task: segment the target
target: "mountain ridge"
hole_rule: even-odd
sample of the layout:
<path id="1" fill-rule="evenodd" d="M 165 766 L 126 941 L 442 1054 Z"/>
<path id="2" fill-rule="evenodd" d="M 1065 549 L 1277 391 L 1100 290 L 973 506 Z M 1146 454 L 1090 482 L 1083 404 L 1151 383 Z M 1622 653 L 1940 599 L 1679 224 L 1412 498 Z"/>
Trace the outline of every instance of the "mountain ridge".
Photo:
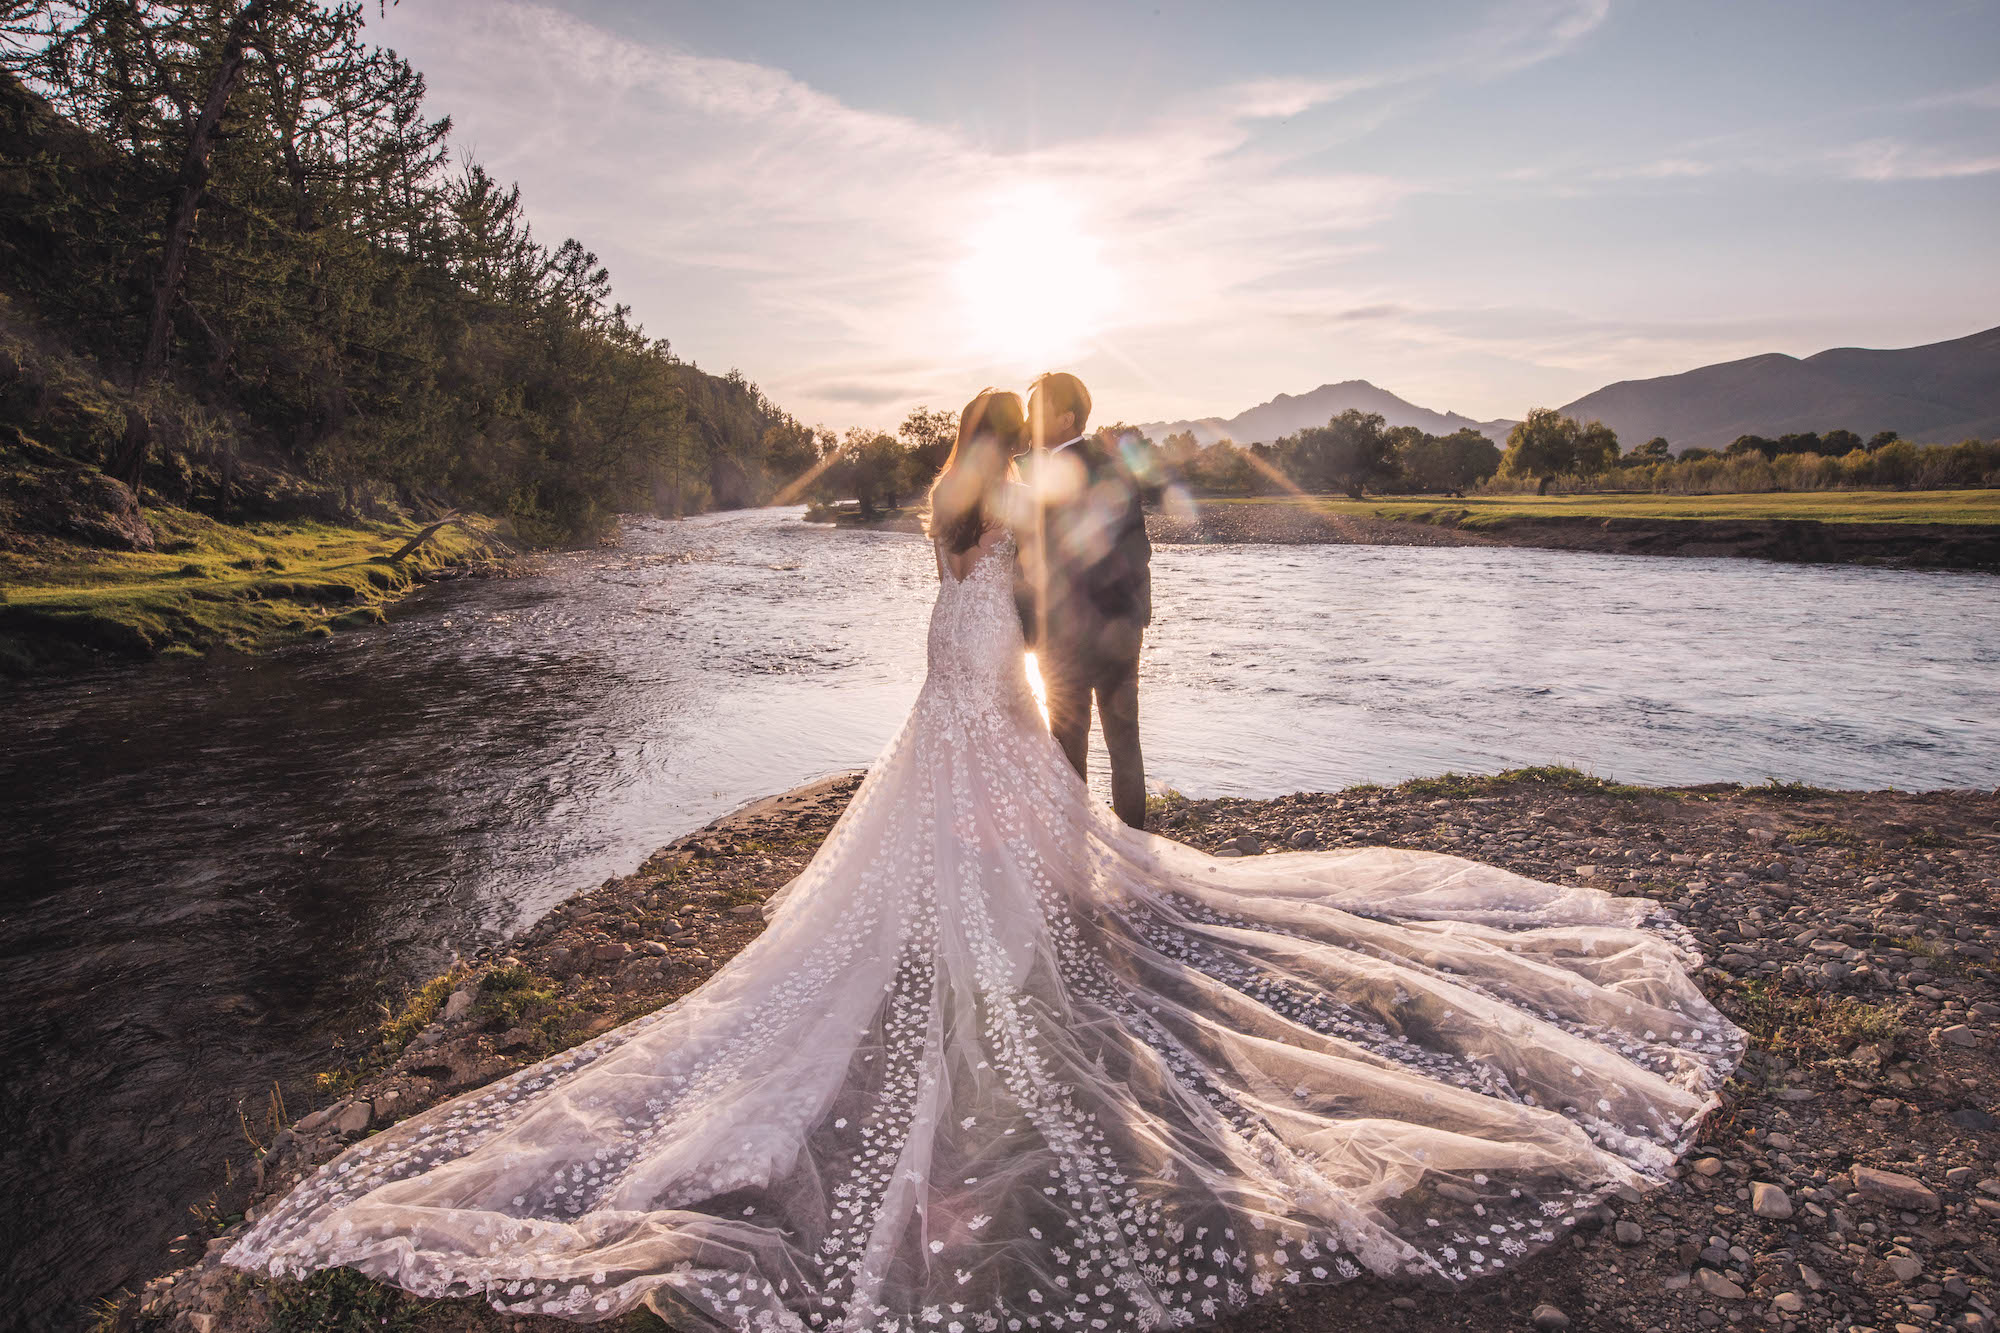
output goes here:
<path id="1" fill-rule="evenodd" d="M 1206 446 L 1226 437 L 1240 444 L 1268 443 L 1308 426 L 1322 425 L 1349 408 L 1382 413 L 1389 427 L 1412 425 L 1433 434 L 1447 434 L 1468 427 L 1490 434 L 1497 428 L 1502 437 L 1514 422 L 1506 420 L 1483 422 L 1449 411 L 1440 412 L 1416 405 L 1362 378 L 1326 383 L 1304 394 L 1279 393 L 1272 399 L 1229 418 L 1213 417 L 1141 424 L 1138 428 L 1157 443 L 1169 435 L 1192 430 L 1198 443 Z"/>
<path id="2" fill-rule="evenodd" d="M 1777 435 L 1847 429 L 1866 437 L 1888 429 L 1916 443 L 1954 443 L 1963 438 L 2000 436 L 2000 326 L 1955 339 L 1897 349 L 1830 348 L 1803 358 L 1773 351 L 1668 375 L 1612 382 L 1557 409 L 1567 416 L 1605 421 L 1627 448 L 1661 435 L 1678 451 L 1691 447 L 1724 448 L 1741 434 Z M 1225 437 L 1242 444 L 1264 443 L 1326 421 L 1351 407 L 1382 413 L 1389 426 L 1412 425 L 1439 436 L 1469 426 L 1501 444 L 1515 422 L 1504 418 L 1483 422 L 1459 414 L 1423 408 L 1365 380 L 1349 378 L 1297 395 L 1284 393 L 1237 414 L 1141 424 L 1138 428 L 1158 443 L 1174 432 L 1191 431 L 1203 446 Z"/>
<path id="3" fill-rule="evenodd" d="M 2000 430 L 2000 326 L 1950 340 L 1901 349 L 1831 348 L 1801 359 L 1782 353 L 1766 353 L 1665 376 L 1613 382 L 1559 409 L 1581 420 L 1602 419 L 1628 445 L 1657 435 L 1666 437 L 1677 451 L 1690 447 L 1724 448 L 1741 434 L 1777 435 L 1845 428 L 1865 437 L 1889 429 L 1916 443 L 1954 443 L 1969 436 L 1989 437 Z"/>

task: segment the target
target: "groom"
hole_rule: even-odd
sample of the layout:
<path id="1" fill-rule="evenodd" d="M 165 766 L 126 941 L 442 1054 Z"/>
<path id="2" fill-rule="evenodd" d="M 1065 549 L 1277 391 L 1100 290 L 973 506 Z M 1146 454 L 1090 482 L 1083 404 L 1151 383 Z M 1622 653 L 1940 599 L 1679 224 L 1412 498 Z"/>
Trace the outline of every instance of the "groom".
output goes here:
<path id="1" fill-rule="evenodd" d="M 1085 433 L 1092 403 L 1087 389 L 1075 375 L 1051 371 L 1032 384 L 1027 407 L 1033 449 L 1022 459 L 1035 502 L 1033 549 L 1017 565 L 1015 595 L 1028 645 L 1037 655 L 1052 731 L 1078 775 L 1086 775 L 1092 698 L 1096 704 L 1110 760 L 1114 810 L 1134 829 L 1145 826 L 1145 787 L 1138 724 L 1137 670 L 1143 631 L 1151 619 L 1150 554 L 1138 484 L 1114 447 Z"/>

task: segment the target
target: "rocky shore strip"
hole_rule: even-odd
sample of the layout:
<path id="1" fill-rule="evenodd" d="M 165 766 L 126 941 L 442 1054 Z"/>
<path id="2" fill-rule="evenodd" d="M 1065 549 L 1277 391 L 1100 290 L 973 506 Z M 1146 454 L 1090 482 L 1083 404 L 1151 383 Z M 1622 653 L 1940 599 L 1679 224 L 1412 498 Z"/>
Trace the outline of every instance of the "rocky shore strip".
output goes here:
<path id="1" fill-rule="evenodd" d="M 1834 792 L 1786 784 L 1650 789 L 1613 784 L 1562 768 L 1487 777 L 1451 777 L 1266 800 L 1155 798 L 1156 830 L 1222 856 L 1383 844 L 1462 854 L 1537 877 L 1656 898 L 1687 924 L 1703 950 L 1702 985 L 1753 1038 L 1752 1051 L 1672 1183 L 1608 1201 L 1567 1241 L 1507 1276 L 1441 1292 L 1364 1281 L 1256 1307 L 1222 1326 L 1235 1333 L 1313 1333 L 1320 1330 L 1749 1330 L 1985 1333 L 2000 1323 L 2000 963 L 2000 792 Z M 662 849 L 636 871 L 566 902 L 507 946 L 427 984 L 306 1115 L 261 1130 L 259 1155 L 185 1242 L 188 1265 L 107 1306 L 100 1327 L 224 1333 L 264 1329 L 555 1330 L 574 1326 L 551 1318 L 503 1315 L 476 1299 L 424 1302 L 338 1269 L 297 1284 L 256 1280 L 218 1262 L 243 1226 L 307 1171 L 359 1137 L 687 994 L 761 930 L 761 903 L 804 866 L 860 781 L 848 773 L 748 807 Z M 616 1327 L 661 1328 L 653 1315 L 635 1311 Z"/>
<path id="2" fill-rule="evenodd" d="M 1953 524 L 1846 523 L 1785 519 L 1729 520 L 1560 515 L 1469 520 L 1470 514 L 1445 500 L 1436 509 L 1396 517 L 1345 515 L 1308 502 L 1206 503 L 1192 516 L 1178 517 L 1149 510 L 1147 528 L 1153 542 L 1165 544 L 1359 544 L 1441 546 L 1508 546 L 1621 554 L 1764 559 L 1797 563 L 1853 563 L 1915 568 L 2000 571 L 2000 527 Z"/>

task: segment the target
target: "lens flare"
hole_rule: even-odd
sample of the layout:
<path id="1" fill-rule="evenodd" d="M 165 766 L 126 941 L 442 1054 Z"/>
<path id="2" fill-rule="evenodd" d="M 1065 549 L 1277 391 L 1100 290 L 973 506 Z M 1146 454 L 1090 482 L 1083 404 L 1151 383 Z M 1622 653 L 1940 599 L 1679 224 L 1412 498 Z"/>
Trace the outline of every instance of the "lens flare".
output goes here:
<path id="1" fill-rule="evenodd" d="M 1050 721 L 1046 701 L 1046 687 L 1039 669 L 1037 655 L 1031 651 L 1024 655 L 1028 683 L 1042 717 L 1045 726 Z"/>

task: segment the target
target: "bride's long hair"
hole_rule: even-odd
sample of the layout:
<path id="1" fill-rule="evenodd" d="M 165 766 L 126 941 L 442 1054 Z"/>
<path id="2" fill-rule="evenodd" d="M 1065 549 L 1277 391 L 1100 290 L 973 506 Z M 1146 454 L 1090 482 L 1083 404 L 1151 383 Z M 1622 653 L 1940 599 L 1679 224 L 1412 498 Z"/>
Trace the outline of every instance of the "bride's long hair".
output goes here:
<path id="1" fill-rule="evenodd" d="M 977 545 L 986 529 L 1004 522 L 1003 486 L 1017 475 L 1012 455 L 1026 440 L 1026 412 L 1019 393 L 988 388 L 981 391 L 963 410 L 955 446 L 930 490 L 930 513 L 926 529 L 929 535 L 942 541 L 951 553 L 962 553 Z"/>

